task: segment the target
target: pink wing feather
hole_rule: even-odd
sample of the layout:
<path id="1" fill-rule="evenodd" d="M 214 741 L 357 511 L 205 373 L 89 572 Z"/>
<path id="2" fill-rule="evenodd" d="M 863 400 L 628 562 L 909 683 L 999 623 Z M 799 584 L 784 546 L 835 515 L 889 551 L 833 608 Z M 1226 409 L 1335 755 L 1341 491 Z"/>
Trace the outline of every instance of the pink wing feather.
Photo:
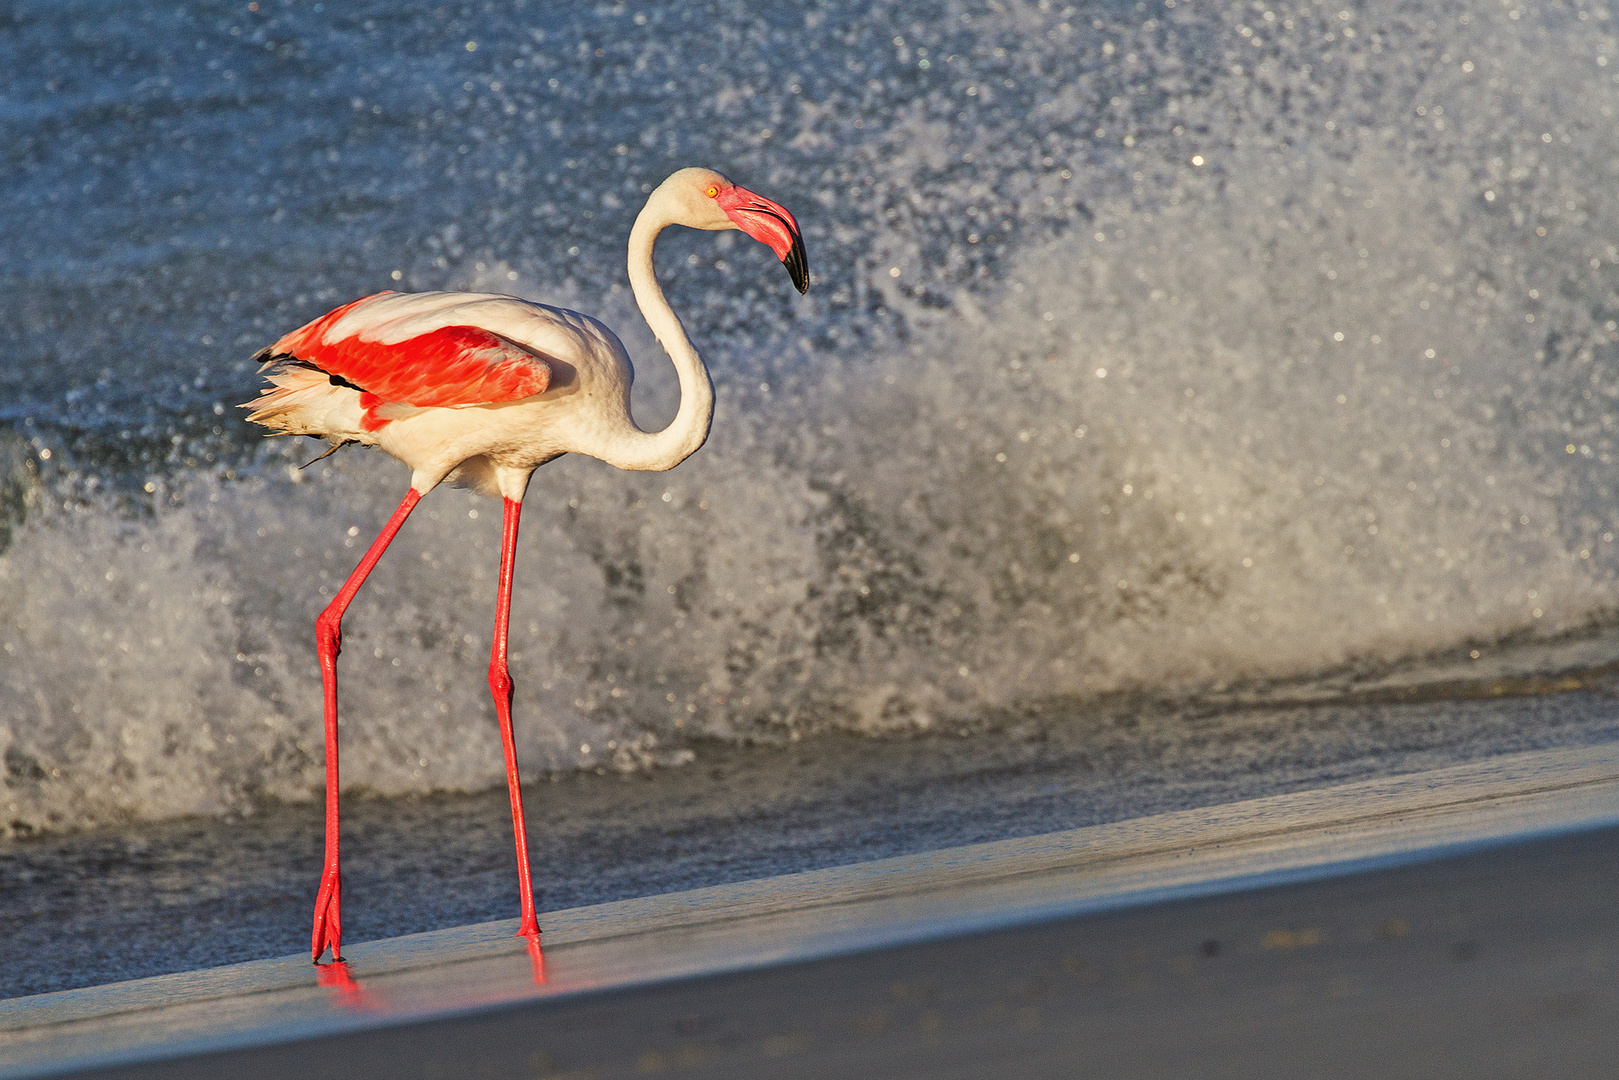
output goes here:
<path id="1" fill-rule="evenodd" d="M 367 340 L 365 322 L 355 325 L 352 316 L 362 314 L 365 306 L 400 293 L 384 292 L 342 306 L 280 339 L 269 351 L 271 356 L 290 355 L 359 389 L 377 404 L 391 402 L 418 407 L 450 407 L 511 401 L 542 393 L 550 386 L 551 370 L 542 357 L 483 328 L 463 325 L 446 326 L 390 343 Z M 333 339 L 328 332 L 347 316 L 351 319 L 345 333 Z M 364 401 L 369 415 L 374 402 Z"/>

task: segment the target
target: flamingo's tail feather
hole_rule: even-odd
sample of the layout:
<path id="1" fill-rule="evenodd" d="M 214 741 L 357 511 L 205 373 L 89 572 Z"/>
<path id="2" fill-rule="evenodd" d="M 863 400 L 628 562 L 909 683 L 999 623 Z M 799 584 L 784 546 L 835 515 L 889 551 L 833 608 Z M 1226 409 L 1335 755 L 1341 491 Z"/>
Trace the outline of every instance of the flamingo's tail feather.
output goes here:
<path id="1" fill-rule="evenodd" d="M 272 434 L 301 434 L 324 438 L 339 444 L 349 441 L 371 442 L 362 426 L 361 389 L 289 354 L 272 354 L 267 348 L 256 356 L 270 385 L 262 390 L 258 398 L 237 407 L 253 410 L 246 419 L 272 429 Z"/>

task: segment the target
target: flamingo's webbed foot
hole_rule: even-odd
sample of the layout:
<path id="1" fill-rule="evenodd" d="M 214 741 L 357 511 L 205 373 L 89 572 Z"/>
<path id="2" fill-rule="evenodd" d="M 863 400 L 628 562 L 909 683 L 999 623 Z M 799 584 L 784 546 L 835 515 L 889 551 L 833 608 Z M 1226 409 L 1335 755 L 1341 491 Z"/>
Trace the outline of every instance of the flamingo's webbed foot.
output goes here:
<path id="1" fill-rule="evenodd" d="M 341 882 L 339 870 L 330 867 L 324 874 L 315 904 L 312 939 L 312 960 L 318 964 L 329 946 L 333 962 L 342 961 L 341 949 L 340 898 Z"/>

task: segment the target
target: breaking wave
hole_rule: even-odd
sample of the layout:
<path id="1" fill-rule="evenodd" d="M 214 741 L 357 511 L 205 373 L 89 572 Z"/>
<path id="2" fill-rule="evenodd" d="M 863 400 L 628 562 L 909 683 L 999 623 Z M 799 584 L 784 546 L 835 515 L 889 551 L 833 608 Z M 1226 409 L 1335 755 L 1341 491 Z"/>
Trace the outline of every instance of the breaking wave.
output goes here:
<path id="1" fill-rule="evenodd" d="M 167 360 L 58 357 L 80 382 L 60 396 L 14 380 L 0 563 L 0 806 L 15 833 L 116 819 L 243 811 L 262 798 L 307 799 L 323 781 L 312 621 L 405 488 L 403 467 L 352 451 L 300 472 L 296 446 L 258 443 L 220 408 L 253 392 L 247 354 L 279 329 L 378 284 L 334 254 L 315 271 L 254 253 L 301 242 L 312 258 L 443 200 L 464 215 L 372 259 L 416 288 L 479 287 L 575 303 L 617 325 L 640 364 L 643 423 L 672 414 L 673 378 L 617 282 L 635 191 L 675 165 L 711 162 L 796 210 L 818 280 L 802 302 L 767 257 L 727 237 L 677 237 L 662 256 L 666 280 L 720 386 L 714 438 L 675 472 L 645 477 L 567 458 L 539 472 L 528 498 L 512 626 L 519 750 L 529 771 L 681 764 L 700 739 L 797 739 L 831 727 L 877 733 L 967 722 L 1020 702 L 1130 695 L 1185 701 L 1237 684 L 1311 677 L 1608 623 L 1617 601 L 1611 404 L 1619 393 L 1619 225 L 1613 204 L 1616 43 L 1606 11 L 1421 5 L 1125 6 L 1093 22 L 1058 4 L 943 4 L 925 18 L 885 7 L 813 5 L 797 24 L 748 23 L 746 58 L 727 63 L 699 29 L 666 12 L 653 39 L 624 11 L 536 16 L 454 31 L 494 55 L 474 78 L 445 60 L 394 57 L 436 102 L 359 102 L 313 129 L 345 155 L 361 193 L 407 151 L 418 155 L 420 184 L 356 223 L 348 205 L 301 207 L 288 225 L 262 215 L 315 189 L 272 170 L 228 197 L 191 175 L 187 195 L 236 225 L 229 259 L 199 234 L 132 276 L 139 285 L 224 274 L 267 304 L 133 311 L 117 333 L 166 341 Z M 343 664 L 345 781 L 381 795 L 499 784 L 501 751 L 483 679 L 500 538 L 497 505 L 448 488 L 428 497 L 349 613 Z M 38 363 L 52 327 L 105 312 L 137 288 L 42 248 L 9 272 L 63 286 L 6 345 L 9 367 Z M 323 93 L 370 79 L 352 22 L 304 27 L 361 68 L 323 73 Z M 11 124 L 114 125 L 83 102 Z M 122 392 L 143 377 L 177 403 L 175 416 Z M 366 125 L 439 109 L 436 128 Z M 238 106 L 221 121 L 246 132 L 258 106 Z M 212 363 L 214 334 L 244 359 Z"/>

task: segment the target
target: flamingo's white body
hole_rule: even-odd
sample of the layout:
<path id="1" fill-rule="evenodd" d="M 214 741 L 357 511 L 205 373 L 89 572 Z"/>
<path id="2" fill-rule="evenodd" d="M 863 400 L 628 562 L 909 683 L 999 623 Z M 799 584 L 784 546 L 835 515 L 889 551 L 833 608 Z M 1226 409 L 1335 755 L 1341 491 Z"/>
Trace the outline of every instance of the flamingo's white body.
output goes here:
<path id="1" fill-rule="evenodd" d="M 645 458 L 645 437 L 634 424 L 627 406 L 633 371 L 622 344 L 610 330 L 589 316 L 506 297 L 464 293 L 382 294 L 360 301 L 332 322 L 323 335 L 335 341 L 356 339 L 386 350 L 447 327 L 478 327 L 509 343 L 507 363 L 534 366 L 545 390 L 516 400 L 443 407 L 418 407 L 396 402 L 367 410 L 362 391 L 332 382 L 324 368 L 293 366 L 271 375 L 283 391 L 259 402 L 253 419 L 299 433 L 378 446 L 412 468 L 412 488 L 425 493 L 444 479 L 471 484 L 483 493 L 520 499 L 529 473 L 540 464 L 567 452 L 586 453 L 626 468 Z M 646 467 L 671 466 L 684 455 L 662 455 Z M 694 415 L 706 412 L 700 389 L 692 398 Z M 695 382 L 706 387 L 706 375 Z"/>
<path id="2" fill-rule="evenodd" d="M 664 431 L 648 434 L 636 425 L 630 412 L 631 362 L 616 334 L 590 316 L 509 297 L 462 293 L 376 294 L 337 309 L 280 339 L 262 354 L 271 385 L 252 403 L 249 419 L 282 433 L 313 435 L 339 446 L 352 442 L 378 446 L 412 468 L 411 489 L 357 568 L 316 622 L 325 694 L 327 770 L 326 866 L 316 907 L 311 951 L 318 962 L 328 946 L 340 960 L 336 663 L 342 614 L 420 497 L 448 478 L 505 500 L 501 581 L 489 678 L 502 730 L 517 847 L 522 918 L 519 934 L 537 936 L 510 713 L 511 682 L 505 661 L 510 590 L 521 501 L 533 469 L 565 453 L 583 453 L 628 470 L 667 470 L 686 458 L 707 440 L 714 394 L 708 373 L 654 278 L 652 252 L 659 231 L 673 223 L 706 230 L 741 229 L 772 247 L 803 292 L 809 276 L 797 224 L 785 209 L 706 169 L 683 169 L 654 190 L 630 232 L 629 276 L 640 310 L 677 369 L 682 398 L 676 417 Z"/>

